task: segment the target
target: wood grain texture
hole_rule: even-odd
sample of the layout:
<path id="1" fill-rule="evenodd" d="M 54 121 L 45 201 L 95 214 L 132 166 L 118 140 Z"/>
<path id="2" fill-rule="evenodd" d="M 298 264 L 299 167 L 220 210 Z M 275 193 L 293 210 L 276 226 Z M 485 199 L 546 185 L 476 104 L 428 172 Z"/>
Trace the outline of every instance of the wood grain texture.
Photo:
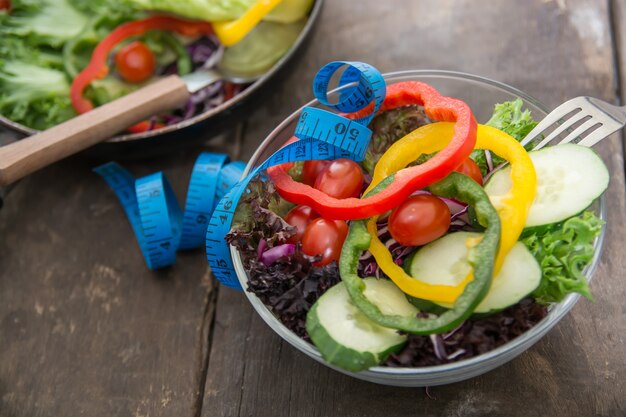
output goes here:
<path id="1" fill-rule="evenodd" d="M 73 158 L 35 174 L 22 182 L 10 193 L 0 217 L 0 416 L 196 416 L 208 350 L 208 333 L 213 313 L 213 287 L 202 250 L 179 254 L 177 266 L 157 272 L 147 270 L 131 229 L 113 193 L 91 169 L 102 161 Z M 181 200 L 186 190 L 192 165 L 200 149 L 196 148 L 139 163 L 124 162 L 125 166 L 138 177 L 163 169 Z"/>
<path id="2" fill-rule="evenodd" d="M 79 152 L 104 140 L 134 124 L 156 114 L 179 107 L 188 101 L 190 96 L 185 84 L 180 77 L 172 75 L 115 100 L 30 137 L 0 148 L 0 186 L 6 186 L 52 163 Z"/>
<path id="3" fill-rule="evenodd" d="M 27 416 L 307 416 L 621 416 L 626 415 L 626 303 L 625 213 L 623 141 L 617 134 L 598 147 L 611 171 L 611 187 L 607 195 L 609 223 L 604 256 L 592 284 L 595 302 L 583 301 L 542 341 L 514 361 L 482 377 L 430 390 L 436 399 L 429 399 L 424 390 L 383 387 L 349 378 L 312 361 L 280 339 L 264 324 L 241 293 L 220 289 L 213 323 L 215 292 L 201 251 L 180 255 L 176 267 L 157 273 L 147 271 L 131 230 L 111 191 L 89 170 L 99 162 L 80 157 L 70 159 L 31 176 L 14 189 L 0 215 L 0 417 Z M 278 87 L 247 120 L 244 159 L 250 157 L 263 138 L 285 117 L 311 98 L 310 84 L 317 68 L 334 58 L 368 61 L 384 71 L 418 68 L 452 69 L 480 74 L 512 84 L 553 106 L 581 93 L 616 102 L 626 91 L 616 91 L 615 54 L 622 81 L 625 77 L 626 6 L 622 0 L 547 0 L 478 2 L 469 0 L 409 0 L 352 2 L 329 0 L 309 47 Z M 124 165 L 137 176 L 164 169 L 181 201 L 198 148 Z M 611 22 L 615 23 L 615 39 L 611 35 Z M 0 143 L 9 136 L 0 133 Z"/>
<path id="4" fill-rule="evenodd" d="M 626 414 L 626 352 L 625 278 L 626 260 L 623 255 L 626 217 L 624 189 L 623 144 L 618 134 L 597 146 L 611 172 L 611 185 L 607 195 L 608 217 L 607 239 L 602 261 L 591 286 L 596 302 L 581 301 L 565 319 L 539 343 L 512 362 L 481 377 L 431 390 L 436 400 L 429 399 L 423 389 L 403 389 L 379 386 L 346 377 L 310 360 L 283 341 L 262 322 L 243 297 L 226 290 L 219 291 L 216 325 L 207 377 L 203 416 L 396 416 L 419 415 L 448 416 L 618 416 Z M 507 82 L 553 106 L 578 95 L 590 95 L 616 102 L 610 8 L 607 1 L 585 0 L 549 1 L 544 0 L 479 2 L 468 0 L 382 2 L 369 0 L 356 7 L 350 2 L 328 1 L 311 46 L 267 103 L 248 120 L 247 155 L 286 115 L 311 98 L 310 85 L 316 69 L 334 59 L 367 61 L 384 71 L 407 69 L 452 69 L 478 74 Z"/>

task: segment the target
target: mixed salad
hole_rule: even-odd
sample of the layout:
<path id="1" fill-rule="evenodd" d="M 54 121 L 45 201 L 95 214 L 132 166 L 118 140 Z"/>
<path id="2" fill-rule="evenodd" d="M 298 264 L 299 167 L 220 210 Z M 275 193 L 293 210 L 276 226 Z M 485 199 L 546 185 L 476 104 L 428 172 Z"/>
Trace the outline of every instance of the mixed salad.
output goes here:
<path id="1" fill-rule="evenodd" d="M 146 84 L 170 74 L 183 75 L 202 67 L 213 68 L 219 61 L 221 68 L 241 75 L 262 73 L 273 65 L 287 52 L 302 30 L 314 0 L 273 0 L 272 9 L 256 26 L 246 27 L 229 23 L 251 10 L 254 0 L 0 0 L 0 114 L 13 121 L 34 129 L 42 130 L 54 126 L 90 109 L 125 95 Z M 130 132 L 142 132 L 177 123 L 220 105 L 244 89 L 247 85 L 218 81 L 193 95 L 185 106 L 170 113 L 155 116 L 130 128 Z"/>
<path id="2" fill-rule="evenodd" d="M 315 345 L 325 360 L 335 366 L 355 372 L 375 366 L 410 367 L 437 365 L 470 358 L 501 346 L 534 326 L 546 316 L 549 306 L 574 292 L 592 298 L 583 271 L 594 255 L 594 242 L 603 225 L 590 206 L 608 188 L 609 174 L 603 162 L 591 148 L 571 144 L 548 147 L 535 151 L 524 149 L 519 142 L 537 125 L 520 99 L 495 105 L 493 115 L 485 125 L 477 125 L 468 106 L 460 100 L 443 97 L 425 83 L 405 82 L 388 85 L 382 109 L 368 126 L 374 133 L 363 163 L 345 159 L 291 163 L 269 168 L 266 175 L 253 179 L 240 204 L 227 240 L 238 249 L 248 276 L 248 286 L 285 326 L 303 339 Z M 412 187 L 408 197 L 396 201 L 394 193 L 402 186 Z M 457 122 L 437 122 L 446 111 L 455 112 Z M 426 96 L 437 97 L 438 109 L 424 105 Z M 423 178 L 436 178 L 423 187 Z"/>

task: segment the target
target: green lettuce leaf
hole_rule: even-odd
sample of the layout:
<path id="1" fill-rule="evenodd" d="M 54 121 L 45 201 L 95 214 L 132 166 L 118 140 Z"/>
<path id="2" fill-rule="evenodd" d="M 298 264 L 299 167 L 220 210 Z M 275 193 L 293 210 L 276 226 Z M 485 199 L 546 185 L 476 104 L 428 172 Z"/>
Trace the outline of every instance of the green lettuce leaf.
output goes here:
<path id="1" fill-rule="evenodd" d="M 503 131 L 519 141 L 520 141 L 538 124 L 532 119 L 531 112 L 527 109 L 522 111 L 523 101 L 519 99 L 498 104 L 495 105 L 494 112 L 491 118 L 486 124 Z"/>
<path id="2" fill-rule="evenodd" d="M 0 114 L 16 122 L 35 129 L 43 130 L 66 121 L 76 115 L 69 97 L 70 81 L 87 63 L 96 44 L 116 26 L 139 15 L 126 7 L 119 7 L 119 1 L 112 2 L 105 0 L 13 0 L 10 14 L 0 12 Z M 88 88 L 87 94 L 99 105 L 132 91 L 131 87 L 105 79 Z"/>
<path id="3" fill-rule="evenodd" d="M 495 105 L 493 114 L 486 125 L 497 128 L 513 137 L 520 141 L 538 124 L 532 119 L 531 112 L 527 109 L 522 111 L 523 101 L 519 98 L 515 100 L 501 103 Z M 477 164 L 481 170 L 483 176 L 487 174 L 488 170 L 487 158 L 484 150 L 474 150 L 470 156 Z M 505 160 L 492 153 L 493 166 L 501 165 Z"/>
<path id="4" fill-rule="evenodd" d="M 11 61 L 4 63 L 0 63 L 0 113 L 10 119 L 36 129 L 43 129 L 62 122 L 74 116 L 74 111 L 69 98 L 69 92 L 70 86 L 64 72 L 58 70 L 20 61 Z"/>
<path id="5" fill-rule="evenodd" d="M 42 130 L 65 121 L 75 115 L 69 96 L 70 80 L 64 71 L 64 60 L 60 49 L 66 41 L 80 33 L 88 22 L 88 17 L 76 9 L 66 0 L 12 0 L 10 14 L 0 13 L 0 114 L 14 121 L 32 128 Z"/>
<path id="6" fill-rule="evenodd" d="M 66 0 L 16 0 L 11 2 L 12 8 L 10 14 L 4 14 L 0 20 L 0 39 L 9 36 L 18 36 L 24 39 L 31 45 L 45 45 L 51 47 L 60 47 L 67 41 L 78 35 L 87 25 L 89 18 L 74 7 Z"/>
<path id="7" fill-rule="evenodd" d="M 585 266 L 592 260 L 594 252 L 594 241 L 601 231 L 604 222 L 591 211 L 586 211 L 579 215 L 571 218 L 556 227 L 540 230 L 525 235 L 521 240 L 528 248 L 538 261 L 542 270 L 542 277 L 539 287 L 532 293 L 537 302 L 544 303 L 558 302 L 571 293 L 576 292 L 592 300 L 587 281 L 582 272 Z"/>
<path id="8" fill-rule="evenodd" d="M 94 104 L 97 107 L 126 95 L 140 88 L 142 85 L 126 83 L 118 78 L 112 76 L 108 76 L 99 80 L 93 80 L 86 91 L 85 96 L 89 98 Z"/>
<path id="9" fill-rule="evenodd" d="M 245 12 L 256 0 L 126 0 L 126 3 L 140 10 L 153 11 L 169 12 L 192 19 L 196 19 L 208 21 L 215 21 L 235 19 Z"/>

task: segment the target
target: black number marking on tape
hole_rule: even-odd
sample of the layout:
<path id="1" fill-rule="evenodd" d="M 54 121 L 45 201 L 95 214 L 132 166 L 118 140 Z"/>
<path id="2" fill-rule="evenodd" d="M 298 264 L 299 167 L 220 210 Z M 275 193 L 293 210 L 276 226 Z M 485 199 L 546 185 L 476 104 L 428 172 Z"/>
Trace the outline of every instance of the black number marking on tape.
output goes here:
<path id="1" fill-rule="evenodd" d="M 334 130 L 337 134 L 341 135 L 345 133 L 347 129 L 346 125 L 343 123 L 337 123 L 335 126 Z"/>

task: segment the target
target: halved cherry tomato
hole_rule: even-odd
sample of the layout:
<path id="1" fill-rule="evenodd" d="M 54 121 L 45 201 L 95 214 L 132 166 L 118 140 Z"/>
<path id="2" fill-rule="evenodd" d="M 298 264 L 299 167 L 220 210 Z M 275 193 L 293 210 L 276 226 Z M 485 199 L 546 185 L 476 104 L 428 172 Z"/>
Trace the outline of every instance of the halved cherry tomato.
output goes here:
<path id="1" fill-rule="evenodd" d="M 326 160 L 312 160 L 310 161 L 305 161 L 303 166 L 302 177 L 301 182 L 311 186 L 315 184 L 317 178 L 320 174 L 332 161 Z"/>
<path id="2" fill-rule="evenodd" d="M 482 186 L 483 184 L 483 179 L 482 174 L 478 166 L 471 158 L 467 158 L 455 171 L 463 174 L 469 177 Z"/>
<path id="3" fill-rule="evenodd" d="M 11 4 L 10 0 L 0 0 L 0 10 L 10 10 L 11 6 Z"/>
<path id="4" fill-rule="evenodd" d="M 393 210 L 389 218 L 389 230 L 393 239 L 405 246 L 420 246 L 430 242 L 444 235 L 447 231 L 450 225 L 451 215 L 449 207 L 440 199 L 434 196 L 422 194 L 410 197 Z"/>
<path id="5" fill-rule="evenodd" d="M 292 226 L 296 227 L 296 234 L 288 239 L 288 243 L 296 243 L 300 241 L 304 233 L 306 228 L 311 221 L 319 217 L 319 214 L 313 211 L 311 207 L 304 205 L 298 205 L 289 211 L 285 217 L 285 221 Z"/>
<path id="6" fill-rule="evenodd" d="M 139 83 L 145 81 L 154 74 L 156 66 L 156 60 L 154 54 L 145 43 L 139 41 L 135 41 L 126 45 L 119 50 L 115 56 L 115 61 L 117 70 L 123 79 L 132 83 Z"/>
<path id="7" fill-rule="evenodd" d="M 310 222 L 306 229 L 302 238 L 302 251 L 306 254 L 311 256 L 322 255 L 322 259 L 318 262 L 314 263 L 314 266 L 324 266 L 334 261 L 338 261 L 340 256 L 342 247 L 348 231 L 348 227 L 346 222 L 341 220 L 329 220 L 322 218 L 317 218 Z"/>
<path id="8" fill-rule="evenodd" d="M 354 161 L 347 159 L 339 159 L 330 162 L 320 173 L 315 181 L 314 188 L 315 188 L 334 198 L 342 199 L 352 197 L 358 197 L 362 191 L 364 178 L 363 173 L 359 165 Z"/>

